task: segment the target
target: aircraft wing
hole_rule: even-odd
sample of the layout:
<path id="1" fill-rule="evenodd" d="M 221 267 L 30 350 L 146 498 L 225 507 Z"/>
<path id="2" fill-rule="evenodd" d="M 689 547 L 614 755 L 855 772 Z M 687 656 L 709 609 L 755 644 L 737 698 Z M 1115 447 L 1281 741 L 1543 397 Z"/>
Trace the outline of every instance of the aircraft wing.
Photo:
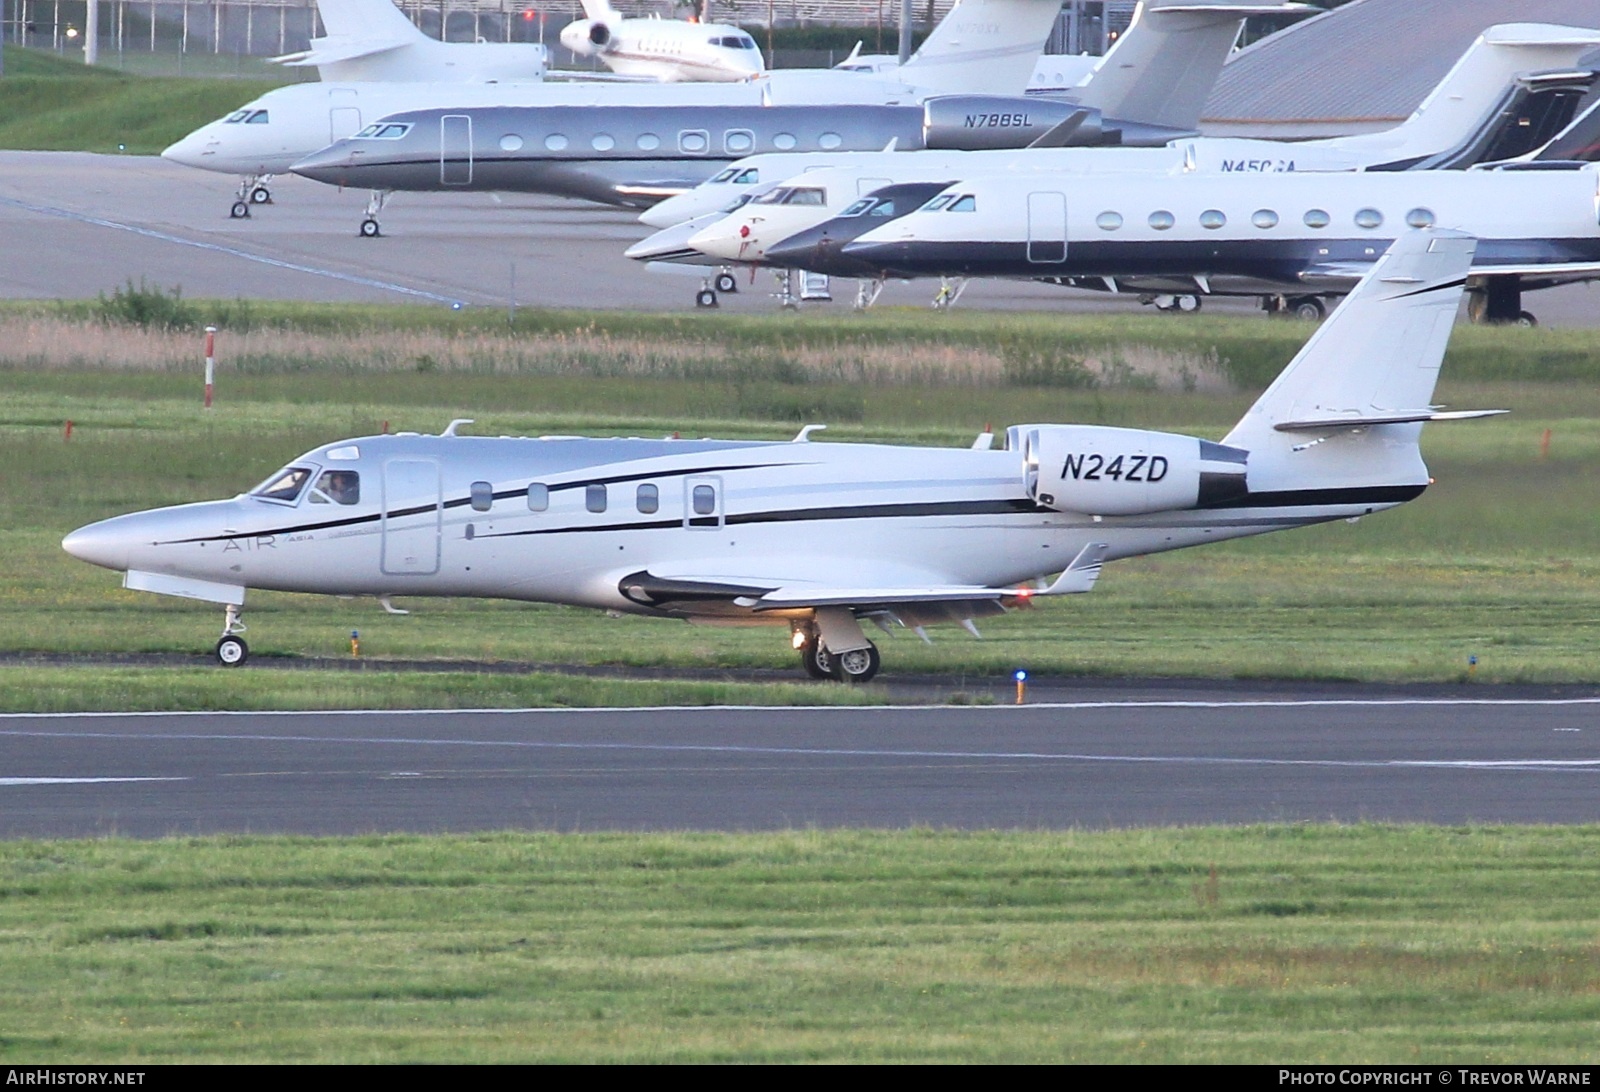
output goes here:
<path id="1" fill-rule="evenodd" d="M 405 47 L 407 43 L 390 39 L 320 39 L 312 42 L 312 49 L 271 58 L 270 62 L 292 67 L 319 66 L 344 62 L 377 55 Z"/>

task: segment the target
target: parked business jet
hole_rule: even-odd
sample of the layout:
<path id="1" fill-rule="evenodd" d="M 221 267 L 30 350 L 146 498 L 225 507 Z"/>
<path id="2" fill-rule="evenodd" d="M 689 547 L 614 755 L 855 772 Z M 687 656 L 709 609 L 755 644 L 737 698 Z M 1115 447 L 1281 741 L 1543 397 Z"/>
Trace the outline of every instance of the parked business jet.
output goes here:
<path id="1" fill-rule="evenodd" d="M 764 71 L 763 58 L 754 40 L 740 27 L 722 24 L 702 24 L 655 18 L 629 19 L 614 10 L 608 0 L 582 0 L 587 18 L 570 23 L 560 32 L 560 43 L 575 55 L 596 57 L 616 74 L 667 82 L 686 81 L 726 82 L 746 80 Z"/>
<path id="2" fill-rule="evenodd" d="M 77 529 L 62 544 L 72 556 L 124 573 L 124 587 L 223 604 L 226 620 L 215 654 L 224 665 L 246 660 L 240 613 L 249 588 L 348 595 L 477 596 L 560 603 L 710 623 L 773 623 L 787 627 L 808 673 L 861 682 L 875 675 L 881 660 L 861 621 L 913 627 L 990 615 L 1032 598 L 1090 591 L 1106 561 L 1378 512 L 1419 496 L 1431 481 L 1417 447 L 1422 423 L 1479 416 L 1497 411 L 1439 412 L 1430 402 L 1475 242 L 1459 232 L 1405 233 L 1223 440 L 1091 425 L 1023 424 L 1008 429 L 1006 450 L 991 450 L 987 432 L 969 450 L 810 441 L 811 425 L 790 443 L 695 440 L 461 437 L 455 421 L 440 436 L 364 436 L 317 447 L 237 498 L 123 515 Z"/>
<path id="3" fill-rule="evenodd" d="M 1534 323 L 1521 307 L 1521 291 L 1600 277 L 1600 231 L 1595 212 L 1600 195 L 1600 165 L 1536 162 L 1478 170 L 1153 176 L 1021 174 L 968 179 L 947 188 L 918 210 L 842 245 L 842 254 L 893 276 L 1020 277 L 1100 290 L 1256 296 L 1320 310 L 1318 295 L 1342 291 L 1356 281 L 1405 228 L 1438 225 L 1471 233 L 1479 239 L 1471 275 L 1473 315 L 1486 321 Z"/>

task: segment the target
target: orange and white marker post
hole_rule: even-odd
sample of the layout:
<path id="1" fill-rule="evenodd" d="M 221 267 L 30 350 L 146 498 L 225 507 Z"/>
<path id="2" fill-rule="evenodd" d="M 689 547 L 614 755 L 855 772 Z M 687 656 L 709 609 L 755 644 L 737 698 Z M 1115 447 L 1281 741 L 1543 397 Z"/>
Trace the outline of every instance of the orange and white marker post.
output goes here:
<path id="1" fill-rule="evenodd" d="M 208 409 L 212 407 L 214 387 L 215 353 L 214 346 L 217 327 L 208 325 L 205 329 L 206 334 L 205 343 L 205 354 L 204 407 Z"/>

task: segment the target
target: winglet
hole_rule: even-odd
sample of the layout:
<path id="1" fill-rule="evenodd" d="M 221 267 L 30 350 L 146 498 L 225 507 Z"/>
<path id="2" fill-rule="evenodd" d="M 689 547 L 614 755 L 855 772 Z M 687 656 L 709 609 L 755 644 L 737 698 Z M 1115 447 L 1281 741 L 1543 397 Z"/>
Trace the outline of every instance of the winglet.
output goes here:
<path id="1" fill-rule="evenodd" d="M 1090 543 L 1085 546 L 1048 589 L 1034 593 L 1038 596 L 1086 593 L 1092 590 L 1100 574 L 1102 566 L 1109 551 L 1109 545 L 1105 543 Z"/>

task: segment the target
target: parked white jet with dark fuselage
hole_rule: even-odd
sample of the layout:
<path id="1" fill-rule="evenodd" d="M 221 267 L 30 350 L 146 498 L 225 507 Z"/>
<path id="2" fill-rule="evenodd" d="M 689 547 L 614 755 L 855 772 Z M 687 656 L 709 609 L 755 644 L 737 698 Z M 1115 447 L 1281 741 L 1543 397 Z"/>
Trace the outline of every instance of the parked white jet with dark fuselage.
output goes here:
<path id="1" fill-rule="evenodd" d="M 1009 429 L 1007 450 L 989 450 L 987 433 L 969 450 L 810 442 L 805 429 L 793 443 L 552 437 L 524 439 L 412 435 L 361 437 L 318 447 L 237 499 L 124 515 L 73 531 L 62 545 L 80 559 L 125 572 L 124 586 L 226 605 L 225 632 L 216 649 L 224 664 L 245 659 L 238 618 L 248 588 L 342 594 L 480 596 L 565 603 L 694 621 L 786 624 L 809 672 L 856 680 L 872 677 L 880 658 L 859 624 L 966 622 L 1031 597 L 1091 590 L 1104 561 L 1377 512 L 1418 496 L 1430 482 L 1417 445 L 1422 422 L 1481 415 L 1439 412 L 1429 405 L 1474 242 L 1457 233 L 1413 232 L 1403 237 L 1223 441 L 1103 426 L 1023 425 Z M 1046 588 L 1029 582 L 1052 571 L 1062 574 Z"/>

